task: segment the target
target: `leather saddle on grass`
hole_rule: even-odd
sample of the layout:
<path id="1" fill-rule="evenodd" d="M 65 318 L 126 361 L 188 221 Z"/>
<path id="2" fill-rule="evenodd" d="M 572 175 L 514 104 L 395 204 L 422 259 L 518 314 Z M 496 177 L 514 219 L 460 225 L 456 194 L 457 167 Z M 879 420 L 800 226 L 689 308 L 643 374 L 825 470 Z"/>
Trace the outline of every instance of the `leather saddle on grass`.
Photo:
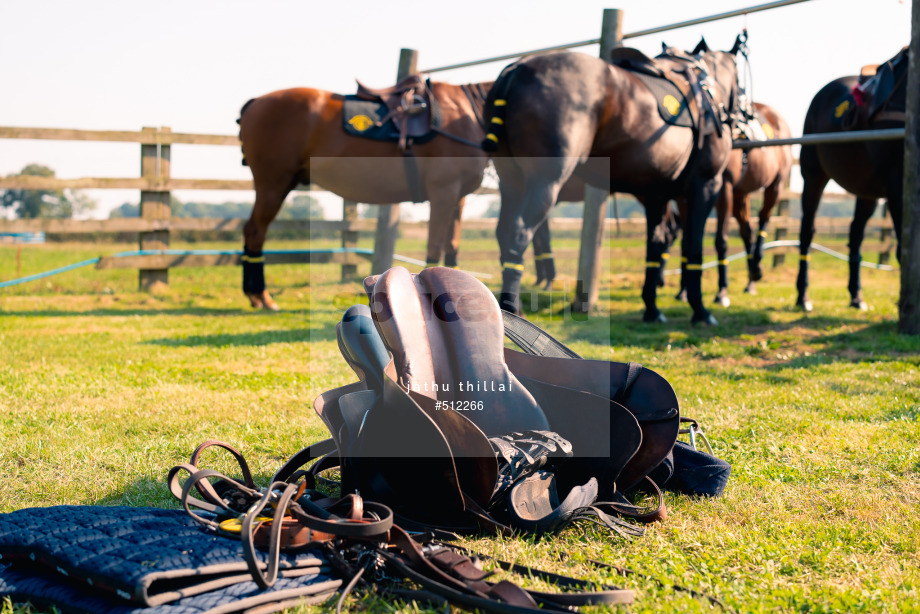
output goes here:
<path id="1" fill-rule="evenodd" d="M 529 323 L 502 312 L 491 292 L 476 278 L 455 269 L 431 267 L 415 275 L 398 266 L 364 281 L 370 306 L 357 305 L 347 310 L 336 331 L 340 350 L 361 381 L 320 394 L 313 406 L 332 434 L 341 468 L 342 493 L 355 492 L 393 507 L 401 522 L 457 530 L 513 527 L 541 532 L 558 530 L 587 512 L 610 521 L 611 517 L 596 506 L 623 499 L 621 494 L 646 483 L 658 491 L 646 476 L 668 456 L 676 441 L 680 422 L 678 400 L 670 384 L 658 374 L 633 363 L 585 360 Z M 664 516 L 660 495 L 658 508 L 644 517 L 627 504 L 606 509 L 651 521 Z M 504 347 L 505 332 L 531 354 Z M 336 464 L 335 458 L 327 458 L 316 470 Z"/>

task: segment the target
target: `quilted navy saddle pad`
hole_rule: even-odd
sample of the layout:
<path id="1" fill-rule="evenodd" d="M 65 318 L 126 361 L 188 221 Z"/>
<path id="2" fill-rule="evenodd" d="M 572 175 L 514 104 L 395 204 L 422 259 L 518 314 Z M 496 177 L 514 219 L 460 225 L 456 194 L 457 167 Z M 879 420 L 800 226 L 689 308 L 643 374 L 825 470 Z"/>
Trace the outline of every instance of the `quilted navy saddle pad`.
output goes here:
<path id="1" fill-rule="evenodd" d="M 284 580 L 269 591 L 261 591 L 251 582 L 239 541 L 204 531 L 183 511 L 151 508 L 76 506 L 22 509 L 0 517 L 0 595 L 33 596 L 36 603 L 45 601 L 63 607 L 82 594 L 111 602 L 112 612 L 132 611 L 173 602 L 178 609 L 156 610 L 166 612 L 204 612 L 201 603 L 213 602 L 217 591 L 227 592 L 227 602 L 245 597 L 251 603 L 265 603 L 265 593 L 298 591 L 305 595 L 334 591 L 341 582 L 330 575 L 328 567 L 316 549 L 283 554 L 280 567 Z M 206 594 L 210 595 L 197 606 L 188 605 L 188 598 Z M 98 608 L 72 607 L 69 611 L 103 611 Z M 75 592 L 63 601 L 53 597 L 62 592 Z M 217 611 L 239 611 L 243 609 L 226 606 Z"/>

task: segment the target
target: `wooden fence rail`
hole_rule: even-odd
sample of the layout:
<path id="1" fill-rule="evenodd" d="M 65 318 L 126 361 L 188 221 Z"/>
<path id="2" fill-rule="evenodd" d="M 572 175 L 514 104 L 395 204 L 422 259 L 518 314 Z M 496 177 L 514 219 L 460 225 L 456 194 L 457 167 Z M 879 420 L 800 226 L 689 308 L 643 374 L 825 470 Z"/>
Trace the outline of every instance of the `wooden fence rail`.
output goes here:
<path id="1" fill-rule="evenodd" d="M 179 189 L 251 190 L 251 180 L 213 179 L 175 179 L 170 176 L 170 145 L 175 144 L 240 145 L 237 136 L 175 133 L 168 128 L 146 128 L 140 131 L 104 131 L 19 127 L 0 127 L 0 138 L 87 141 L 132 142 L 141 144 L 141 176 L 137 178 L 87 178 L 65 179 L 53 177 L 23 176 L 0 178 L 0 189 L 59 190 L 64 189 L 137 189 L 141 191 L 141 217 L 97 220 L 47 219 L 0 220 L 0 233 L 44 232 L 49 234 L 138 233 L 141 250 L 167 250 L 171 231 L 198 232 L 228 231 L 242 232 L 245 219 L 173 218 L 169 209 L 170 191 Z M 168 268 L 180 266 L 239 265 L 239 256 L 206 254 L 200 255 L 149 254 L 102 261 L 99 268 L 135 268 L 139 270 L 139 284 L 143 289 L 155 282 L 168 282 Z M 355 248 L 359 232 L 380 231 L 379 220 L 358 220 L 356 203 L 344 200 L 342 221 L 310 220 L 276 220 L 270 227 L 276 230 L 341 233 L 341 247 Z M 370 259 L 369 254 L 331 253 L 321 251 L 307 254 L 276 254 L 266 258 L 266 263 L 341 263 L 343 280 L 355 276 L 360 259 Z M 872 218 L 868 229 L 880 231 L 879 262 L 887 262 L 892 248 L 891 226 L 886 218 Z M 618 220 L 607 219 L 602 222 L 609 236 L 618 229 L 627 235 L 644 236 L 645 220 L 632 218 Z M 847 234 L 849 218 L 818 218 L 815 224 L 820 234 Z M 799 221 L 779 214 L 770 221 L 778 239 L 788 238 L 798 231 Z M 580 230 L 584 220 L 555 218 L 552 223 L 555 230 Z M 496 219 L 464 220 L 464 228 L 494 231 Z M 774 265 L 781 264 L 788 247 L 775 251 Z M 715 231 L 715 219 L 709 219 L 706 232 Z M 493 188 L 480 188 L 477 193 L 497 193 Z M 799 198 L 797 194 L 786 192 L 783 200 Z M 317 186 L 300 186 L 300 189 L 322 189 Z"/>

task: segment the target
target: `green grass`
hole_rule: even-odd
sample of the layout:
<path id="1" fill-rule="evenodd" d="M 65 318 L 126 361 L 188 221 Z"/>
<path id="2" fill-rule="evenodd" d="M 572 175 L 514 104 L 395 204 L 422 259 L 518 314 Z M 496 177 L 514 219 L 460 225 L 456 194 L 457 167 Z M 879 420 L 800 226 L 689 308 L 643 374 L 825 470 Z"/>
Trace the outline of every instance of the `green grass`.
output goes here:
<path id="1" fill-rule="evenodd" d="M 849 309 L 845 264 L 822 254 L 813 255 L 811 293 L 816 310 L 807 316 L 793 308 L 796 257 L 777 269 L 769 268 L 756 296 L 741 293 L 747 278 L 741 261 L 731 265 L 733 306 L 713 309 L 721 324 L 712 328 L 690 327 L 690 308 L 674 300 L 676 276 L 661 290 L 659 304 L 670 321 L 663 325 L 643 325 L 641 293 L 644 254 L 640 240 L 630 239 L 604 265 L 598 313 L 583 323 L 556 314 L 567 301 L 562 291 L 538 294 L 530 317 L 586 357 L 640 362 L 667 377 L 679 396 L 682 414 L 700 419 L 719 455 L 733 464 L 732 477 L 724 496 L 714 501 L 667 494 L 668 519 L 649 527 L 645 536 L 628 542 L 599 531 L 570 530 L 558 538 L 541 541 L 487 537 L 467 540 L 477 550 L 552 570 L 612 582 L 640 591 L 632 612 L 708 611 L 708 602 L 659 586 L 653 578 L 715 595 L 737 611 L 858 612 L 920 611 L 920 339 L 896 334 L 899 273 L 863 270 L 867 313 Z M 138 292 L 136 271 L 82 269 L 0 291 L 0 511 L 57 504 L 174 506 L 163 479 L 203 439 L 220 438 L 241 447 L 261 480 L 266 480 L 286 457 L 326 434 L 310 405 L 320 392 L 355 380 L 335 347 L 334 324 L 361 291 L 359 282 L 339 283 L 338 266 L 276 266 L 267 268 L 268 283 L 284 312 L 252 312 L 241 293 L 239 268 L 172 269 L 169 287 L 150 294 Z M 131 245 L 48 244 L 21 248 L 0 246 L 0 280 L 31 274 L 100 255 L 133 249 Z M 497 274 L 497 251 L 492 239 L 466 240 L 460 264 L 473 270 Z M 577 241 L 559 240 L 561 287 L 571 289 Z M 642 575 L 623 578 L 588 566 L 589 558 L 637 570 Z M 351 608 L 385 611 L 409 606 L 353 598 Z M 423 258 L 424 242 L 413 237 L 398 242 L 398 252 Z M 713 270 L 704 273 L 704 295 L 711 301 L 717 279 Z M 230 472 L 232 467 L 216 455 L 207 462 Z M 194 244 L 194 248 L 237 248 L 236 244 Z M 293 242 L 267 245 L 274 250 L 307 246 Z M 841 242 L 819 241 L 845 252 Z M 28 610 L 3 606 L 3 614 Z M 485 280 L 495 290 L 498 276 Z"/>

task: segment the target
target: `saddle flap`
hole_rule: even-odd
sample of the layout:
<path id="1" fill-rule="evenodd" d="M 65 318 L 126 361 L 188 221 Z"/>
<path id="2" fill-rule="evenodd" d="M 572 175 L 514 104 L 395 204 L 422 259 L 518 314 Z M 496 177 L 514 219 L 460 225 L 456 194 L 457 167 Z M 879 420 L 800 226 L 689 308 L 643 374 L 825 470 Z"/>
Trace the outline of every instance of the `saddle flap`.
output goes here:
<path id="1" fill-rule="evenodd" d="M 666 457 L 676 440 L 679 427 L 679 403 L 672 387 L 661 375 L 649 369 L 642 368 L 636 372 L 635 363 L 627 363 L 532 356 L 506 348 L 505 359 L 516 376 L 586 392 L 609 401 L 612 412 L 618 410 L 614 406 L 624 406 L 637 423 L 641 432 L 640 445 L 626 460 L 617 480 L 617 488 L 624 491 L 634 486 Z M 549 416 L 554 429 L 564 437 L 569 438 Z M 572 441 L 577 455 L 578 446 Z M 606 486 L 601 482 L 602 489 Z"/>
<path id="2" fill-rule="evenodd" d="M 609 62 L 614 65 L 629 70 L 641 72 L 659 77 L 663 76 L 661 68 L 657 64 L 655 60 L 637 49 L 629 47 L 616 47 L 610 51 Z"/>

